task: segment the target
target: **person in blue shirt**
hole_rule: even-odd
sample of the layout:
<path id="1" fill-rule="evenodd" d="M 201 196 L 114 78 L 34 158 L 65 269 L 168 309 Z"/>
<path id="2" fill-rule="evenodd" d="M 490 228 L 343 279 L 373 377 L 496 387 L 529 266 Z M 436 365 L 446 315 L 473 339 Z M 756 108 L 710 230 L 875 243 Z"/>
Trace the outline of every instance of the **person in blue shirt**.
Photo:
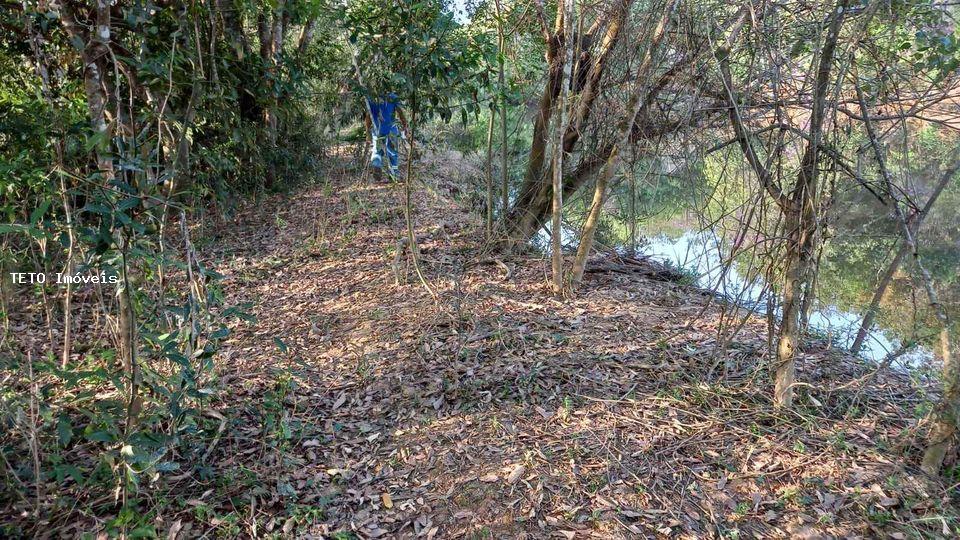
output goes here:
<path id="1" fill-rule="evenodd" d="M 379 99 L 366 98 L 369 114 L 365 120 L 366 127 L 372 138 L 372 152 L 370 162 L 374 169 L 384 170 L 384 158 L 386 157 L 389 166 L 388 173 L 395 178 L 399 176 L 397 145 L 397 140 L 401 133 L 395 122 L 395 116 L 399 119 L 405 132 L 407 128 L 407 123 L 399 103 L 399 99 L 393 92 Z"/>

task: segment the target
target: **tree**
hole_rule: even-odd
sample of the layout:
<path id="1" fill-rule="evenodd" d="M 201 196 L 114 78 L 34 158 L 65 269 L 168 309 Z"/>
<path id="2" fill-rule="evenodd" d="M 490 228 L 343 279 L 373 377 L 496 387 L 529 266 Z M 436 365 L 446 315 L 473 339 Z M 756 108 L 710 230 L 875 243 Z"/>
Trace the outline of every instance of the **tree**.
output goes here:
<path id="1" fill-rule="evenodd" d="M 404 211 L 406 224 L 407 242 L 418 278 L 431 295 L 435 294 L 421 266 L 415 231 L 411 198 L 413 187 L 413 164 L 416 154 L 416 139 L 418 124 L 435 116 L 448 122 L 453 114 L 453 96 L 469 96 L 473 98 L 461 112 L 465 119 L 467 110 L 478 111 L 476 84 L 480 82 L 484 56 L 489 54 L 489 42 L 478 43 L 469 39 L 440 1 L 432 0 L 415 3 L 385 3 L 374 1 L 355 2 L 343 8 L 342 17 L 351 43 L 357 50 L 357 65 L 369 66 L 363 74 L 363 86 L 359 90 L 363 97 L 384 96 L 392 92 L 400 96 L 404 109 L 408 112 L 410 132 L 407 136 L 408 150 L 404 188 Z"/>
<path id="2" fill-rule="evenodd" d="M 654 63 L 654 58 L 666 33 L 669 17 L 676 4 L 676 0 L 666 0 L 656 23 L 652 29 L 648 47 L 644 51 L 634 82 L 634 87 L 626 107 L 627 113 L 621 120 L 617 130 L 616 142 L 610 151 L 606 162 L 598 175 L 592 202 L 580 236 L 580 240 L 570 278 L 570 286 L 573 290 L 581 283 L 596 232 L 603 206 L 607 196 L 607 187 L 620 165 L 621 153 L 625 152 L 630 142 L 631 131 L 637 120 L 642 104 L 643 91 L 650 78 L 650 72 Z"/>
<path id="3" fill-rule="evenodd" d="M 807 141 L 800 160 L 798 173 L 791 189 L 785 192 L 775 181 L 775 177 L 753 148 L 752 136 L 745 127 L 730 68 L 731 45 L 740 27 L 716 53 L 729 102 L 730 120 L 743 153 L 763 187 L 776 202 L 784 216 L 783 230 L 786 236 L 781 321 L 778 338 L 777 357 L 773 367 L 775 387 L 774 402 L 779 407 L 791 407 L 796 374 L 795 359 L 800 337 L 802 293 L 808 282 L 813 279 L 815 254 L 817 249 L 817 229 L 822 218 L 820 203 L 819 166 L 822 156 L 827 103 L 832 86 L 835 55 L 841 29 L 848 12 L 847 0 L 841 0 L 830 10 L 828 27 L 817 57 L 809 126 L 803 137 Z"/>
<path id="4" fill-rule="evenodd" d="M 562 60 L 562 76 L 559 82 L 560 90 L 556 107 L 560 115 L 556 123 L 556 134 L 553 141 L 551 172 L 551 211 L 552 215 L 551 230 L 551 262 L 554 294 L 561 295 L 564 288 L 562 242 L 562 202 L 564 159 L 564 136 L 568 126 L 568 88 L 573 85 L 572 70 L 574 47 L 572 38 L 576 15 L 575 0 L 564 0 L 562 13 L 558 8 L 558 15 L 564 28 L 563 34 L 571 39 L 564 39 L 564 56 Z"/>

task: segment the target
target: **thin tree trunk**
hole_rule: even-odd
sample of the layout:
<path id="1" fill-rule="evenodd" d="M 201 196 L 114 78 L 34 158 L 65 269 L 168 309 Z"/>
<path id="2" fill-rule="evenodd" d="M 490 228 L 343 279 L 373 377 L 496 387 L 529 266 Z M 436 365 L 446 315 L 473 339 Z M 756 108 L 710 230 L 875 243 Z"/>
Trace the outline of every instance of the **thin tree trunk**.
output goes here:
<path id="1" fill-rule="evenodd" d="M 606 197 L 606 189 L 609 181 L 615 173 L 619 164 L 619 145 L 612 150 L 604 167 L 597 179 L 591 206 L 581 234 L 581 238 L 571 271 L 570 284 L 571 291 L 575 291 L 580 284 L 585 270 L 587 258 L 593 246 L 596 230 Z"/>
<path id="2" fill-rule="evenodd" d="M 63 304 L 64 314 L 64 324 L 63 347 L 61 358 L 61 369 L 67 369 L 72 351 L 72 307 L 74 259 L 75 236 L 72 206 L 69 199 L 69 195 L 64 172 L 61 171 L 60 176 L 61 194 L 67 228 L 67 237 L 68 243 L 66 259 L 64 269 L 64 274 L 72 277 L 67 282 L 64 294 Z M 58 161 L 62 167 L 62 159 L 58 148 Z"/>
<path id="3" fill-rule="evenodd" d="M 536 197 L 536 190 L 523 190 L 529 186 L 537 186 L 544 181 L 543 169 L 549 138 L 549 123 L 555 107 L 554 100 L 558 97 L 563 78 L 562 61 L 554 55 L 548 75 L 548 82 L 540 99 L 537 113 L 534 122 L 531 146 L 528 157 L 528 162 L 520 197 Z M 514 208 L 509 211 L 506 217 L 510 234 L 526 238 L 536 229 L 536 223 L 539 216 L 533 215 L 519 196 L 514 205 Z"/>
<path id="4" fill-rule="evenodd" d="M 60 177 L 60 193 L 66 221 L 68 246 L 63 273 L 68 276 L 72 276 L 74 269 L 74 252 L 76 237 L 73 219 L 73 210 L 66 178 L 66 173 L 64 159 L 64 141 L 54 141 L 55 164 L 56 172 Z M 41 37 L 34 34 L 33 24 L 28 23 L 28 29 L 31 35 L 30 44 L 35 60 L 35 70 L 41 81 L 41 92 L 48 105 L 56 106 L 51 90 L 49 79 L 49 72 L 40 49 Z M 68 279 L 65 287 L 63 300 L 64 322 L 63 349 L 61 355 L 61 368 L 66 369 L 71 355 L 72 345 L 72 311 L 73 283 L 72 279 Z M 0 288 L 2 288 L 2 278 L 0 278 Z M 4 292 L 0 290 L 0 297 Z"/>
<path id="5" fill-rule="evenodd" d="M 933 286 L 932 278 L 922 261 L 914 235 L 896 199 L 893 202 L 896 216 L 901 226 L 905 242 L 909 246 L 912 257 L 921 274 L 929 302 L 941 326 L 940 341 L 942 363 L 943 393 L 933 415 L 933 426 L 928 436 L 928 446 L 923 457 L 921 467 L 927 474 L 934 475 L 938 474 L 949 446 L 956 437 L 960 412 L 960 352 L 958 342 L 953 339 L 950 319 Z M 875 137 L 872 133 L 870 137 L 877 154 L 883 175 L 889 187 L 893 185 L 883 163 Z M 960 160 L 949 167 L 945 175 L 952 178 L 960 167 Z M 870 113 L 864 110 L 865 117 Z M 865 123 L 869 126 L 869 120 Z"/>
<path id="6" fill-rule="evenodd" d="M 139 371 L 136 359 L 136 317 L 131 295 L 131 287 L 128 260 L 128 255 L 130 240 L 125 232 L 120 231 L 121 269 L 119 299 L 119 337 L 121 362 L 128 377 L 128 388 L 131 400 L 134 398 L 139 384 Z"/>
<path id="7" fill-rule="evenodd" d="M 869 111 L 861 88 L 858 83 L 856 90 L 865 128 L 879 169 L 892 203 L 895 216 L 900 226 L 904 241 L 921 275 L 928 300 L 941 327 L 939 338 L 942 357 L 943 393 L 933 413 L 933 424 L 928 435 L 928 445 L 921 462 L 921 469 L 929 475 L 937 475 L 941 469 L 947 450 L 956 437 L 960 418 L 960 344 L 953 339 L 950 318 L 933 285 L 933 279 L 923 263 L 913 230 L 900 205 L 895 188 L 876 134 L 872 126 Z M 960 158 L 949 165 L 939 185 L 946 185 L 960 169 Z"/>
<path id="8" fill-rule="evenodd" d="M 593 58 L 588 54 L 581 55 L 577 64 L 579 73 L 576 81 L 570 81 L 568 87 L 578 96 L 576 108 L 568 107 L 568 117 L 562 141 L 562 152 L 568 154 L 573 152 L 580 138 L 581 130 L 591 116 L 599 91 L 599 86 L 611 55 L 621 35 L 621 30 L 632 0 L 619 2 L 612 17 L 602 17 L 591 28 L 587 36 L 574 36 L 572 28 L 565 24 L 559 25 L 556 33 L 547 40 L 547 56 L 550 66 L 546 85 L 540 100 L 538 115 L 535 119 L 532 141 L 522 186 L 507 217 L 508 234 L 516 239 L 526 239 L 533 235 L 552 211 L 552 182 L 545 182 L 546 177 L 552 178 L 555 174 L 550 165 L 544 170 L 547 144 L 551 137 L 548 124 L 560 95 L 561 88 L 570 78 L 565 71 L 568 64 L 572 70 L 572 52 L 568 61 L 562 62 L 559 49 L 561 45 L 568 51 L 572 51 L 573 41 L 588 44 L 599 30 L 604 29 L 604 34 L 598 54 Z M 600 166 L 606 159 L 610 150 L 606 149 L 599 153 Z M 564 11 L 558 8 L 558 16 Z"/>
<path id="9" fill-rule="evenodd" d="M 503 25 L 503 16 L 500 0 L 495 0 L 496 18 L 498 37 L 498 97 L 500 108 L 500 153 L 501 193 L 501 218 L 506 217 L 509 207 L 509 189 L 507 153 L 508 148 L 507 133 L 507 111 L 505 77 L 505 35 Z"/>
<path id="10" fill-rule="evenodd" d="M 542 188 L 541 184 L 547 182 L 543 169 L 551 136 L 549 126 L 563 83 L 563 56 L 559 54 L 561 46 L 566 38 L 563 34 L 564 29 L 563 18 L 564 9 L 558 6 L 553 32 L 548 29 L 543 10 L 543 0 L 535 0 L 534 5 L 538 13 L 546 50 L 545 54 L 548 68 L 547 77 L 535 117 L 526 167 L 521 188 L 512 208 L 504 215 L 505 229 L 509 236 L 526 239 L 534 233 L 542 218 L 548 215 L 552 206 L 552 197 L 548 190 Z M 532 213 L 529 206 L 534 200 L 541 203 L 539 211 Z"/>
<path id="11" fill-rule="evenodd" d="M 373 121 L 373 115 L 370 103 L 366 97 L 361 96 L 364 108 L 365 116 L 365 136 L 363 149 L 360 159 L 367 159 L 371 150 L 371 145 L 374 144 L 372 131 Z M 358 51 L 354 47 L 351 51 L 351 61 L 356 75 L 357 81 L 361 88 L 367 88 L 358 61 Z M 368 162 L 365 162 L 363 171 L 366 171 Z M 408 176 L 410 172 L 408 160 L 407 172 Z M 412 152 L 410 158 L 412 160 Z"/>
<path id="12" fill-rule="evenodd" d="M 131 281 L 129 273 L 129 255 L 130 239 L 126 231 L 120 230 L 119 235 L 121 262 L 121 278 L 119 295 L 119 334 L 121 362 L 128 379 L 127 393 L 128 397 L 123 433 L 124 443 L 134 430 L 142 403 L 139 394 L 141 382 L 141 373 L 137 357 L 137 324 L 136 313 L 131 294 Z M 122 500 L 126 505 L 128 495 L 129 483 L 125 473 L 120 476 Z"/>
<path id="13" fill-rule="evenodd" d="M 629 210 L 630 217 L 629 220 L 629 255 L 635 258 L 637 249 L 637 224 L 636 201 L 636 175 L 631 172 L 629 186 L 630 191 Z"/>
<path id="14" fill-rule="evenodd" d="M 496 114 L 495 107 L 491 106 L 489 110 L 490 116 L 488 124 L 487 137 L 487 146 L 485 176 L 486 182 L 486 234 L 489 240 L 492 234 L 493 224 L 493 202 L 494 198 L 493 177 L 492 169 L 493 163 L 493 153 L 492 148 L 494 128 Z"/>
<path id="15" fill-rule="evenodd" d="M 230 39 L 238 59 L 242 59 L 250 54 L 250 45 L 246 35 L 243 30 L 243 24 L 232 1 L 228 0 L 215 0 L 214 3 L 217 11 L 223 19 L 225 32 Z"/>
<path id="16" fill-rule="evenodd" d="M 941 399 L 936 408 L 933 425 L 928 436 L 928 446 L 923 457 L 921 467 L 923 471 L 930 475 L 935 475 L 939 473 L 946 455 L 947 449 L 957 436 L 958 416 L 960 409 L 960 350 L 950 333 L 949 320 L 939 314 L 945 314 L 942 305 L 938 305 L 938 317 L 941 321 L 940 341 L 943 363 L 943 391 Z M 919 255 L 914 253 L 915 260 L 919 260 Z"/>
<path id="17" fill-rule="evenodd" d="M 554 172 L 552 180 L 553 189 L 552 198 L 551 260 L 553 287 L 555 293 L 559 295 L 563 293 L 563 272 L 561 222 L 562 214 L 562 146 L 561 142 L 562 132 L 558 128 L 557 142 L 554 146 L 553 152 Z M 574 0 L 564 0 L 569 3 Z"/>
<path id="18" fill-rule="evenodd" d="M 864 342 L 878 312 L 880 303 L 893 277 L 899 268 L 902 261 L 909 251 L 909 246 L 903 243 L 898 251 L 887 267 L 880 280 L 862 321 L 850 350 L 854 354 L 859 354 Z"/>
<path id="19" fill-rule="evenodd" d="M 276 10 L 272 35 L 273 42 L 271 45 L 271 53 L 273 60 L 275 65 L 278 59 L 278 55 L 282 52 L 286 23 L 289 17 L 289 13 L 285 9 L 285 0 L 278 0 Z"/>
<path id="20" fill-rule="evenodd" d="M 303 55 L 309 47 L 312 42 L 315 33 L 317 21 L 316 17 L 313 17 L 306 23 L 301 32 L 298 42 L 298 54 Z"/>
<path id="21" fill-rule="evenodd" d="M 801 321 L 801 332 L 807 332 L 809 325 L 809 319 L 812 308 L 816 299 L 816 292 L 818 287 L 820 266 L 821 264 L 824 243 L 818 238 L 813 241 L 817 248 L 817 254 L 811 262 L 808 271 L 808 276 L 804 287 L 800 313 Z"/>
<path id="22" fill-rule="evenodd" d="M 281 52 L 284 38 L 285 0 L 278 0 L 273 16 L 272 24 L 266 14 L 262 17 L 259 30 L 261 42 L 261 53 L 271 79 L 280 75 L 277 66 L 277 55 Z M 276 184 L 277 178 L 276 163 L 277 159 L 278 121 L 278 115 L 279 99 L 272 87 L 268 104 L 264 111 L 264 125 L 267 135 L 268 144 L 271 151 L 267 165 L 267 175 L 266 182 L 268 187 L 272 187 Z"/>
<path id="23" fill-rule="evenodd" d="M 409 247 L 415 271 L 420 281 L 433 298 L 437 298 L 437 294 L 432 288 L 422 270 L 418 245 L 414 229 L 412 201 L 412 164 L 415 153 L 416 108 L 417 104 L 415 98 L 411 104 L 411 116 L 409 126 L 409 155 L 407 156 L 406 171 L 404 186 L 404 210 Z"/>
<path id="24" fill-rule="evenodd" d="M 573 33 L 575 10 L 574 0 L 564 0 L 563 7 L 564 40 L 565 52 L 563 66 L 563 75 L 560 81 L 561 88 L 557 108 L 559 113 L 553 150 L 552 175 L 552 271 L 554 292 L 559 295 L 563 293 L 563 265 L 562 242 L 562 182 L 564 154 L 563 139 L 567 126 L 568 119 L 567 110 L 569 95 L 569 83 L 571 79 L 573 58 Z"/>
<path id="25" fill-rule="evenodd" d="M 826 101 L 836 47 L 841 26 L 846 16 L 848 0 L 840 0 L 832 12 L 832 17 L 818 63 L 809 131 L 809 141 L 801 159 L 800 171 L 791 197 L 793 203 L 784 209 L 787 239 L 783 313 L 774 372 L 774 404 L 778 407 L 791 407 L 796 374 L 796 352 L 800 337 L 802 309 L 802 293 L 811 275 L 816 250 L 817 204 L 819 167 L 819 153 L 825 117 Z"/>
<path id="26" fill-rule="evenodd" d="M 42 463 L 38 433 L 40 424 L 40 393 L 34 371 L 32 354 L 28 349 L 27 354 L 27 372 L 29 384 L 29 436 L 28 445 L 30 449 L 33 464 L 34 502 L 34 510 L 39 517 L 41 510 L 42 495 L 44 484 L 41 469 Z"/>
<path id="27" fill-rule="evenodd" d="M 59 11 L 61 21 L 68 36 L 77 44 L 85 44 L 81 51 L 81 57 L 83 64 L 83 84 L 91 125 L 96 135 L 96 159 L 102 182 L 105 186 L 115 175 L 114 166 L 110 150 L 110 127 L 106 119 L 106 110 L 108 102 L 104 74 L 107 65 L 108 49 L 111 37 L 111 22 L 110 3 L 103 0 L 97 0 L 95 10 L 96 26 L 92 35 L 78 21 L 73 10 L 68 3 L 59 1 L 51 2 L 51 6 Z"/>
<path id="28" fill-rule="evenodd" d="M 216 17 L 217 11 L 216 6 L 207 1 L 206 5 L 210 29 L 209 42 L 209 64 L 211 73 L 210 80 L 214 86 L 219 86 L 219 71 L 217 67 L 218 62 L 217 55 L 217 46 L 220 41 L 218 33 L 219 29 L 219 25 Z M 197 37 L 199 41 L 199 31 Z"/>
<path id="29" fill-rule="evenodd" d="M 111 4 L 103 0 L 97 0 L 95 8 L 96 25 L 92 34 L 79 23 L 73 10 L 67 2 L 52 2 L 51 6 L 58 10 L 64 29 L 73 42 L 84 45 L 81 51 L 81 59 L 83 63 L 83 85 L 87 103 L 90 123 L 96 135 L 95 156 L 101 183 L 106 186 L 116 175 L 111 150 L 111 128 L 105 117 L 108 101 L 106 91 L 107 85 L 104 79 L 107 66 L 111 36 Z M 72 284 L 68 282 L 64 302 L 64 331 L 61 364 L 64 368 L 68 364 L 72 347 L 72 301 L 73 289 Z M 73 271 L 73 251 L 75 242 L 72 219 L 72 214 L 65 182 L 61 175 L 61 189 L 68 222 L 68 238 L 70 243 L 65 270 L 69 276 Z"/>
<path id="30" fill-rule="evenodd" d="M 903 259 L 909 252 L 909 246 L 904 242 L 882 276 L 853 343 L 851 347 L 851 353 L 858 354 L 879 310 L 879 305 L 886 291 Z M 919 232 L 919 228 L 940 195 L 952 179 L 951 175 L 944 175 L 937 184 L 924 206 L 913 218 L 911 225 L 915 234 Z"/>
<path id="31" fill-rule="evenodd" d="M 571 108 L 571 118 L 564 135 L 564 152 L 572 153 L 581 136 L 583 128 L 592 115 L 594 105 L 600 94 L 600 83 L 607 65 L 618 41 L 634 0 L 617 0 L 615 9 L 607 24 L 597 54 L 592 57 L 583 53 L 577 63 L 577 81 L 571 82 L 571 86 L 577 94 L 576 109 Z M 592 37 L 581 36 L 578 31 L 576 43 L 592 42 Z M 575 35 L 570 31 L 571 41 Z"/>

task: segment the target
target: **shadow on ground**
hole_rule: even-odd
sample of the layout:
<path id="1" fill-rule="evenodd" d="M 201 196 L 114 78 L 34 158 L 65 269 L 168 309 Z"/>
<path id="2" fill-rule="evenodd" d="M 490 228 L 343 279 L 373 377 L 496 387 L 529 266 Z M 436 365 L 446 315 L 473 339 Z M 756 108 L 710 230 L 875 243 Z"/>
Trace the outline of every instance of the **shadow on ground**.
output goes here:
<path id="1" fill-rule="evenodd" d="M 721 309 L 702 292 L 640 272 L 593 272 L 578 298 L 560 301 L 547 294 L 544 261 L 529 256 L 495 260 L 477 248 L 482 223 L 434 188 L 416 196 L 416 225 L 427 274 L 441 296 L 435 302 L 415 278 L 401 244 L 404 223 L 398 186 L 365 182 L 348 173 L 290 199 L 277 197 L 243 211 L 217 231 L 206 255 L 224 275 L 228 303 L 250 302 L 258 322 L 236 327 L 222 358 L 220 412 L 234 420 L 214 451 L 218 479 L 196 488 L 214 511 L 188 525 L 200 531 L 269 532 L 320 536 L 466 538 L 805 537 L 947 536 L 951 509 L 944 491 L 902 464 L 916 462 L 917 427 L 924 390 L 894 373 L 880 373 L 869 387 L 850 383 L 869 371 L 860 362 L 820 344 L 810 344 L 801 358 L 798 408 L 781 414 L 771 408 L 764 321 L 747 320 L 733 340 L 718 340 Z"/>

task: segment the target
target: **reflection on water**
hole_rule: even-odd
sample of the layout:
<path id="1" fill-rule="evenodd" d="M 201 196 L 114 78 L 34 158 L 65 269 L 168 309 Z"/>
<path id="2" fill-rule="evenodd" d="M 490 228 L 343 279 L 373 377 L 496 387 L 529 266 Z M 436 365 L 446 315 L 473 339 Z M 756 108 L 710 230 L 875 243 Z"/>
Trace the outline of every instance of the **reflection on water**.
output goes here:
<path id="1" fill-rule="evenodd" d="M 774 312 L 779 318 L 780 310 L 777 301 L 777 295 L 763 279 L 758 277 L 745 277 L 740 271 L 736 261 L 724 271 L 724 265 L 729 254 L 719 239 L 709 231 L 696 232 L 688 230 L 676 236 L 661 233 L 647 236 L 647 241 L 638 251 L 658 261 L 665 262 L 696 276 L 695 282 L 697 286 L 715 293 L 726 301 L 736 304 L 757 314 L 766 315 L 769 305 L 774 305 Z M 839 348 L 849 349 L 855 339 L 863 314 L 840 309 L 821 294 L 809 315 L 808 330 L 824 335 Z M 888 329 L 878 328 L 876 322 L 861 346 L 860 356 L 873 361 L 880 361 L 900 347 L 901 343 Z M 928 364 L 933 357 L 931 351 L 918 347 L 899 357 L 898 366 L 919 367 Z M 549 254 L 550 248 L 550 232 L 547 224 L 534 239 L 534 244 Z M 577 234 L 565 227 L 561 227 L 561 240 L 566 249 L 575 249 L 578 239 Z"/>
<path id="2" fill-rule="evenodd" d="M 775 301 L 776 295 L 771 298 L 770 287 L 760 279 L 747 279 L 739 271 L 735 261 L 725 272 L 722 258 L 727 256 L 718 240 L 709 232 L 693 232 L 687 231 L 675 239 L 663 234 L 650 237 L 641 251 L 657 260 L 666 262 L 695 274 L 697 286 L 710 290 L 727 300 L 738 304 L 758 314 L 766 314 L 769 299 Z M 862 318 L 862 314 L 841 310 L 827 303 L 819 302 L 810 313 L 809 328 L 827 336 L 839 347 L 849 348 L 852 344 Z M 900 342 L 882 328 L 869 332 L 860 354 L 865 358 L 878 361 L 899 348 Z M 903 365 L 918 366 L 932 359 L 930 352 L 921 348 L 906 354 L 899 360 Z M 780 308 L 775 308 L 778 316 Z"/>

